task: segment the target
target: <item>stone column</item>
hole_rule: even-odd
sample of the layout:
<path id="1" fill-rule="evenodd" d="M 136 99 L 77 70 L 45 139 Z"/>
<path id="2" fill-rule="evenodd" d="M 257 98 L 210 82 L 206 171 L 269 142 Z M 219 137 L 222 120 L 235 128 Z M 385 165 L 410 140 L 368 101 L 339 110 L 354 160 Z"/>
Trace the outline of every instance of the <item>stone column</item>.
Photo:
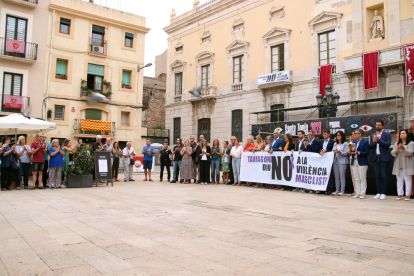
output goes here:
<path id="1" fill-rule="evenodd" d="M 352 34 L 353 50 L 353 54 L 360 53 L 364 52 L 363 51 L 363 6 L 362 1 L 364 0 L 352 0 Z"/>
<path id="2" fill-rule="evenodd" d="M 400 45 L 400 1 L 398 0 L 388 0 L 387 3 L 387 33 L 388 37 L 384 37 L 387 38 L 389 42 L 389 46 L 398 45 Z"/>

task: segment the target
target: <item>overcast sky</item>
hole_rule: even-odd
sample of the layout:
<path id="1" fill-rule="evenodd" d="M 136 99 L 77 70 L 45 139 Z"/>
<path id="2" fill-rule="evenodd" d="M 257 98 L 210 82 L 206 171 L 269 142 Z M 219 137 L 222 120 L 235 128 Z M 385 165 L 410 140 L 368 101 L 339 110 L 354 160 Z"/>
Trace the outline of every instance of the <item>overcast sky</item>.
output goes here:
<path id="1" fill-rule="evenodd" d="M 146 35 L 145 56 L 145 63 L 154 63 L 156 55 L 162 54 L 167 48 L 167 34 L 162 29 L 169 25 L 170 21 L 169 21 L 172 8 L 175 8 L 177 16 L 182 14 L 192 9 L 194 0 L 94 0 L 94 3 L 131 13 L 146 17 L 146 26 L 152 30 Z M 154 77 L 154 66 L 144 69 L 144 75 L 147 76 Z M 200 0 L 200 4 L 210 1 L 208 0 Z"/>

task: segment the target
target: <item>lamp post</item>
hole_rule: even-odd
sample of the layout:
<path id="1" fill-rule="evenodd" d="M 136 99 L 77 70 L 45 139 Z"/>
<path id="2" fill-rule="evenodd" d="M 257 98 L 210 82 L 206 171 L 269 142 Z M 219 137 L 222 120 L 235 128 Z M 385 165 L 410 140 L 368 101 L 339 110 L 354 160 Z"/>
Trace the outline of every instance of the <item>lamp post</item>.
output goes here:
<path id="1" fill-rule="evenodd" d="M 338 106 L 340 97 L 337 93 L 333 94 L 332 93 L 332 88 L 329 84 L 325 86 L 325 96 L 324 96 L 320 93 L 316 96 L 318 107 L 319 113 L 320 113 L 322 117 L 336 117 L 337 109 L 338 111 L 337 106 Z"/>
<path id="2" fill-rule="evenodd" d="M 139 103 L 138 98 L 139 100 L 139 85 L 138 87 L 139 79 L 139 74 L 140 70 L 144 69 L 144 68 L 152 66 L 152 63 L 148 63 L 142 67 L 139 65 L 137 65 L 137 104 Z"/>

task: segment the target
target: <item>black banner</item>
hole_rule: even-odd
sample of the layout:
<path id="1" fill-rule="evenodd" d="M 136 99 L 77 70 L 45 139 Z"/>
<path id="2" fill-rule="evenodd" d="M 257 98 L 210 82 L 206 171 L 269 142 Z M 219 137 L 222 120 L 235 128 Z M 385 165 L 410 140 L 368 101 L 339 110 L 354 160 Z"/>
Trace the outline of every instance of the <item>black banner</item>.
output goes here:
<path id="1" fill-rule="evenodd" d="M 281 134 L 289 133 L 293 136 L 297 136 L 299 130 L 303 130 L 307 134 L 309 130 L 313 130 L 317 136 L 322 134 L 322 129 L 330 129 L 332 135 L 333 134 L 340 130 L 344 132 L 346 136 L 350 136 L 354 130 L 358 129 L 362 130 L 364 136 L 368 136 L 376 131 L 375 125 L 377 121 L 381 120 L 384 121 L 384 131 L 392 133 L 396 133 L 397 129 L 397 113 L 384 113 L 380 114 L 375 114 L 354 116 L 342 117 L 325 118 L 306 120 L 291 121 L 274 123 L 258 124 L 252 125 L 252 135 L 255 136 L 262 132 L 272 133 L 277 128 Z"/>

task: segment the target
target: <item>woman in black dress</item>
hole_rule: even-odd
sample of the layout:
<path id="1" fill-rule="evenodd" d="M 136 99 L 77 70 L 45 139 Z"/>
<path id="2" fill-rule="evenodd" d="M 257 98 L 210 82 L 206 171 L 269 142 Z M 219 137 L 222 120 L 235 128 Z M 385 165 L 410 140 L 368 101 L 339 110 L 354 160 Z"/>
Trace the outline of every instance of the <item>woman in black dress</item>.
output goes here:
<path id="1" fill-rule="evenodd" d="M 200 181 L 202 185 L 206 185 L 210 183 L 210 162 L 211 150 L 210 146 L 207 145 L 207 142 L 204 138 L 201 142 L 201 147 L 198 152 L 199 154 L 198 159 L 199 157 L 200 167 Z"/>

